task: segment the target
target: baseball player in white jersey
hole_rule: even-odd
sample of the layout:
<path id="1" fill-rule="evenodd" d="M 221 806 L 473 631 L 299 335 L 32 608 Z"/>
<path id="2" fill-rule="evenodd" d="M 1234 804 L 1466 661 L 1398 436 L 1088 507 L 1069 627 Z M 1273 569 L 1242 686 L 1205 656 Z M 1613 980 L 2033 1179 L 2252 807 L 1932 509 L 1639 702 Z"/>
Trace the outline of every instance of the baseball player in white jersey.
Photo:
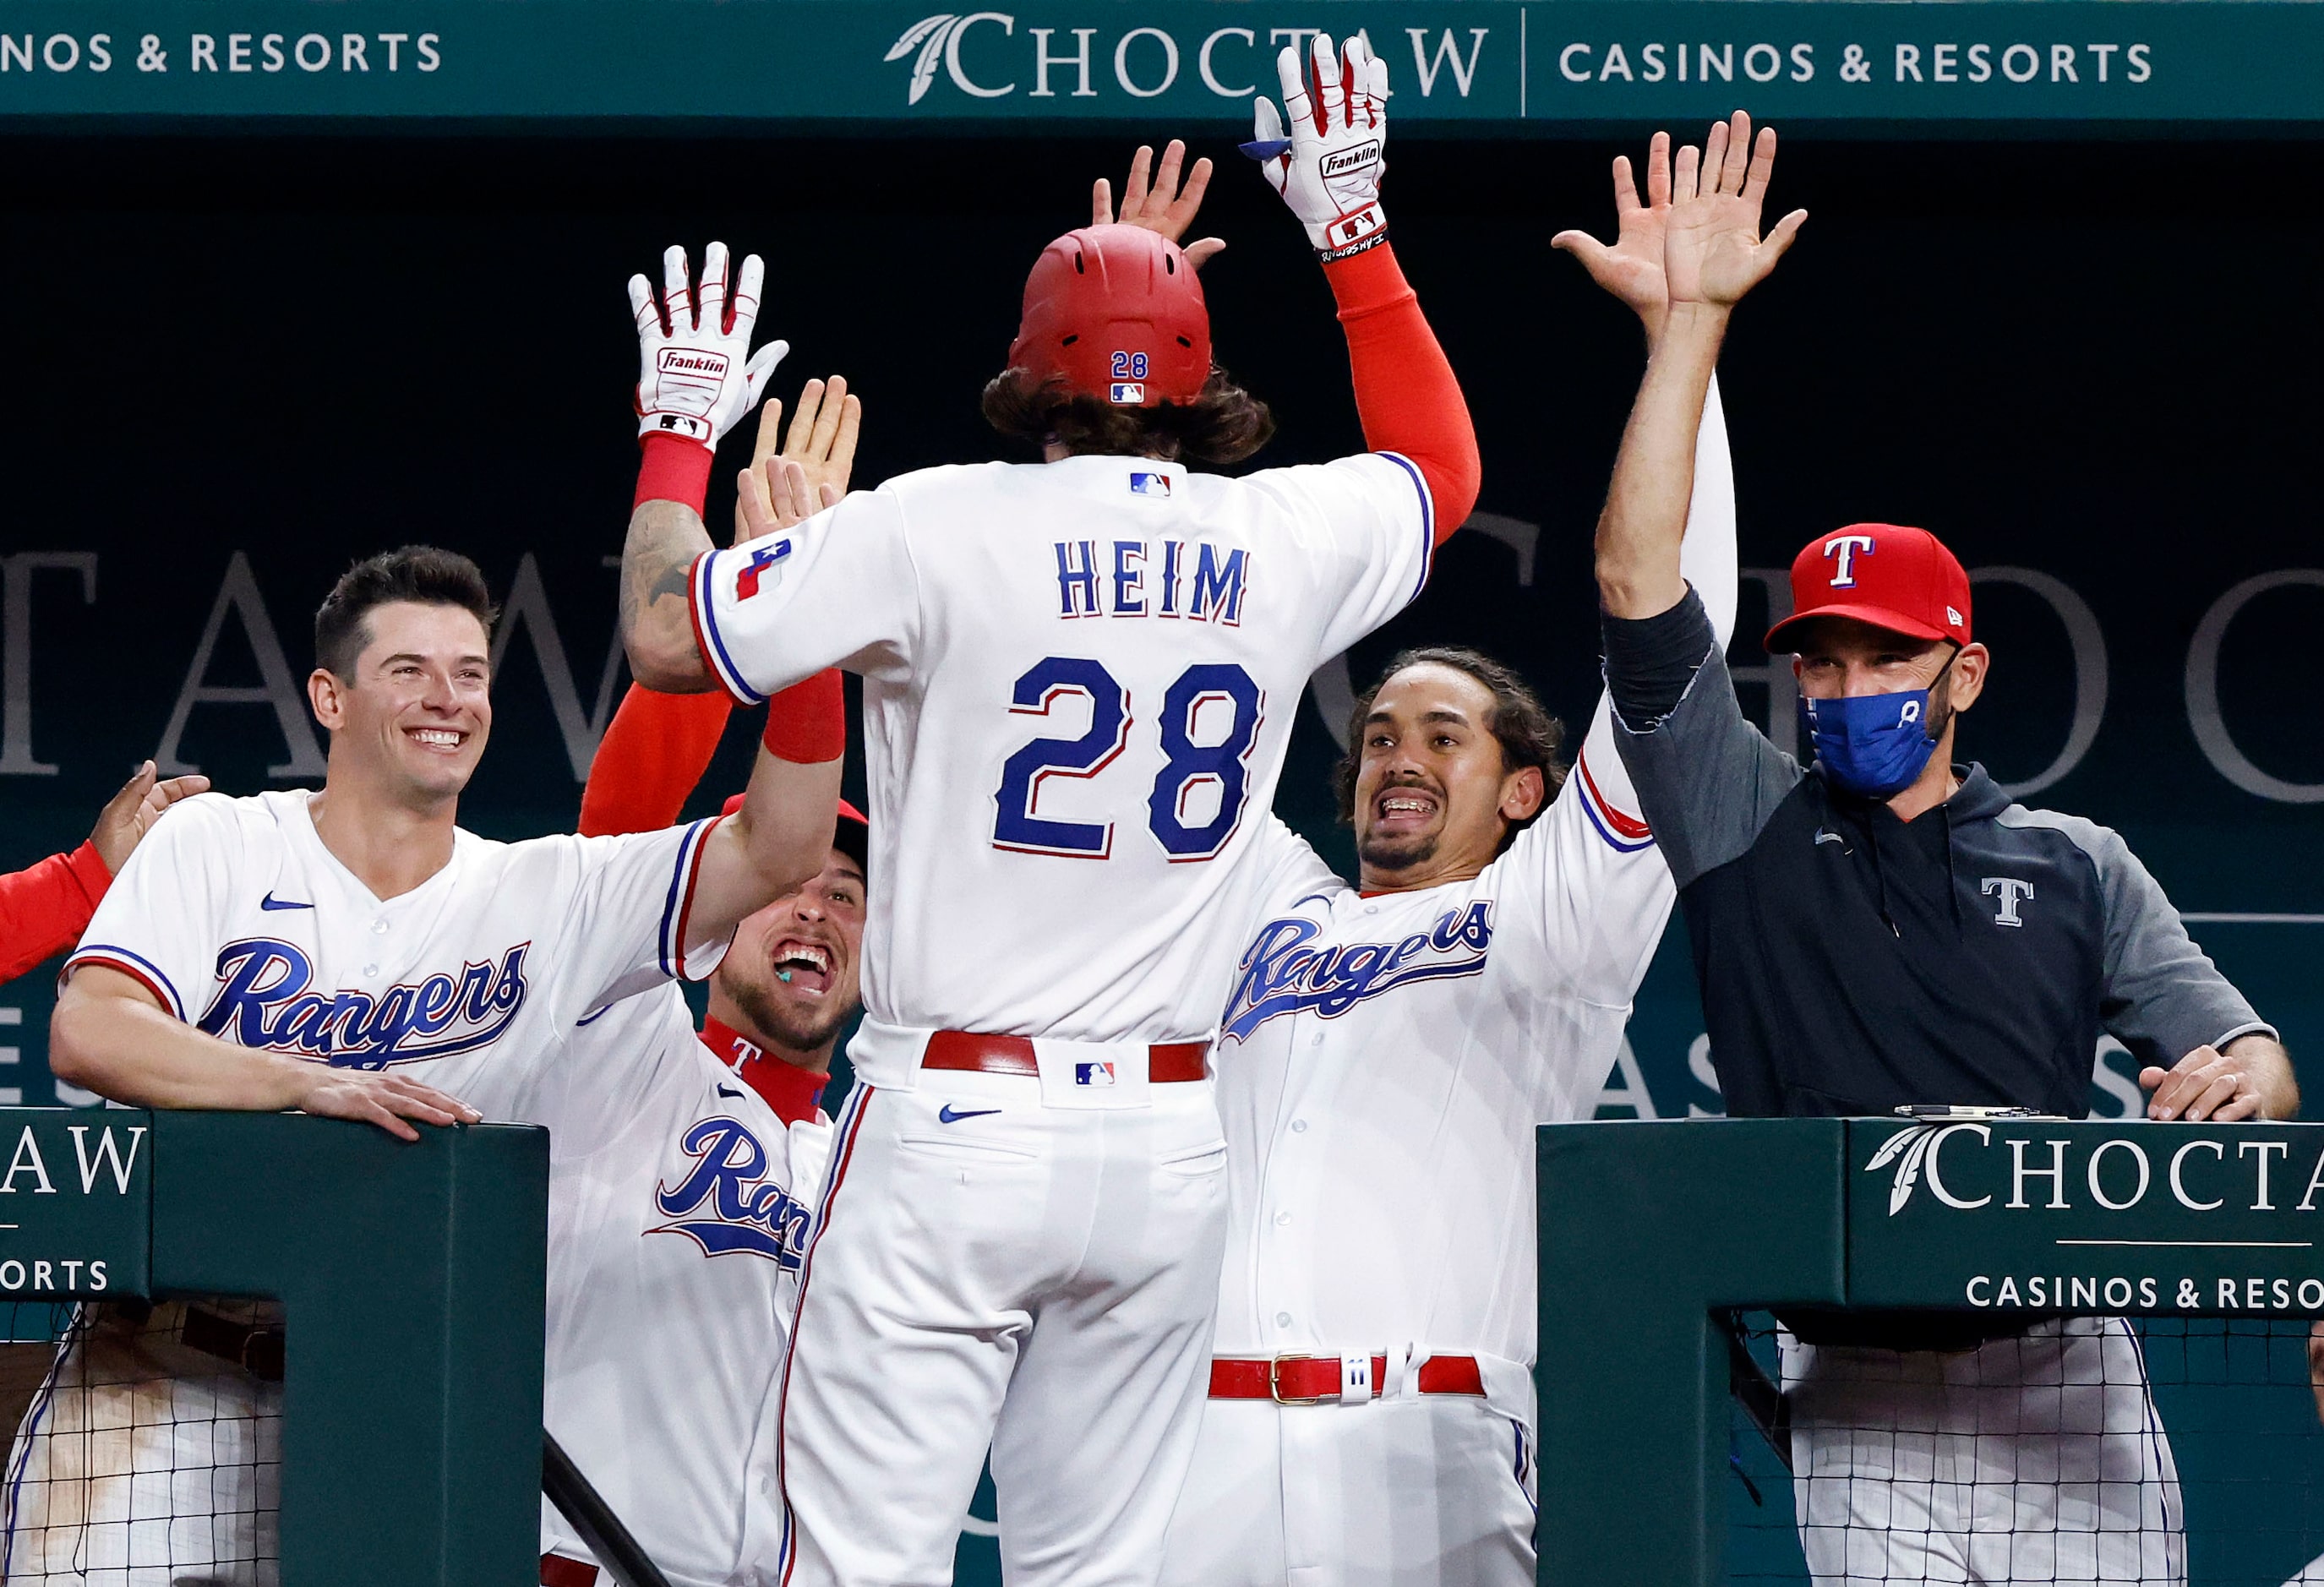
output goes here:
<path id="1" fill-rule="evenodd" d="M 1193 1470 L 1168 1536 L 1164 1581 L 1172 1587 L 1411 1587 L 1529 1583 L 1535 1579 L 1536 1124 L 1589 1117 L 1676 895 L 1669 872 L 1640 816 L 1601 700 L 1572 770 L 1557 788 L 1556 727 L 1515 674 L 1471 650 L 1403 652 L 1353 711 L 1339 791 L 1361 859 L 1360 889 L 1349 887 L 1279 821 L 1265 823 L 1271 873 L 1224 1012 L 1216 1056 L 1231 1193 L 1209 1403 Z M 1733 492 L 1723 420 L 1714 404 L 1700 430 L 1685 569 L 1725 636 L 1737 586 Z M 1663 314 L 1660 222 L 1668 207 L 1667 139 L 1656 140 L 1643 205 L 1622 161 L 1615 173 L 1621 239 L 1584 257 L 1656 332 Z"/>
<path id="2" fill-rule="evenodd" d="M 1225 1210 L 1223 1147 L 1206 1061 L 1231 964 L 1221 946 L 1246 918 L 1255 834 L 1274 791 L 1295 704 L 1312 669 L 1397 613 L 1422 586 L 1433 547 L 1474 502 L 1475 445 L 1457 386 L 1388 251 L 1377 196 L 1386 74 L 1359 38 L 1340 57 L 1319 40 L 1313 86 L 1286 51 L 1294 130 L 1268 167 L 1310 230 L 1345 321 L 1370 454 L 1233 479 L 1190 472 L 1180 460 L 1247 457 L 1271 428 L 1263 409 L 1213 368 L 1200 285 L 1176 246 L 1138 226 L 1093 226 L 1052 243 L 1035 268 L 1010 367 L 986 392 L 987 416 L 1044 450 L 1045 464 L 928 469 L 854 495 L 794 531 L 715 552 L 693 512 L 651 502 L 633 516 L 624 559 L 624 636 L 634 673 L 650 687 L 761 697 L 835 662 L 863 675 L 873 853 L 863 1026 L 849 1048 L 859 1082 L 842 1115 L 805 1274 L 782 1418 L 790 1583 L 942 1584 L 988 1444 L 999 1497 L 1003 1567 L 1014 1583 L 1150 1583 L 1200 1416 Z M 632 290 L 648 331 L 742 370 L 746 343 L 662 329 L 642 279 Z"/>
<path id="3" fill-rule="evenodd" d="M 839 764 L 795 765 L 761 753 L 745 807 L 733 817 L 638 836 L 491 843 L 456 828 L 456 802 L 489 736 L 489 601 L 474 564 L 431 548 L 406 548 L 356 566 L 318 612 L 310 702 L 331 739 L 325 789 L 190 799 L 149 836 L 111 889 L 69 964 L 51 1027 L 51 1064 L 60 1076 L 132 1105 L 301 1111 L 369 1121 L 409 1140 L 420 1123 L 518 1117 L 582 1017 L 619 999 L 714 968 L 736 922 L 821 869 L 830 843 Z M 280 1360 L 280 1311 L 171 1306 L 143 1324 L 121 1315 L 85 1315 L 26 1418 L 11 1462 L 5 1570 L 9 1582 L 116 1587 L 272 1581 L 280 1390 L 251 1366 Z"/>
<path id="4" fill-rule="evenodd" d="M 709 984 L 709 1013 L 699 1032 L 675 986 L 632 999 L 585 1019 L 529 1116 L 551 1127 L 557 1145 L 550 1196 L 546 1421 L 549 1432 L 674 1587 L 742 1587 L 765 1582 L 777 1567 L 780 1525 L 753 1472 L 771 1466 L 775 1392 L 831 1124 L 817 1105 L 840 1029 L 857 1013 L 868 834 L 860 811 L 844 802 L 823 873 L 743 921 Z M 601 740 L 582 798 L 581 831 L 589 835 L 669 826 L 713 756 L 729 712 L 723 696 L 665 696 L 633 685 Z M 779 403 L 768 403 L 753 471 L 807 464 L 835 501 L 844 492 L 857 409 L 835 381 L 819 415 L 820 383 L 808 383 L 784 457 L 770 457 Z M 844 743 L 844 697 L 836 673 L 815 677 L 770 700 L 762 741 L 835 758 Z M 610 1587 L 610 1581 L 563 1515 L 543 1503 L 542 1587 Z M 779 475 L 769 505 L 789 495 Z"/>

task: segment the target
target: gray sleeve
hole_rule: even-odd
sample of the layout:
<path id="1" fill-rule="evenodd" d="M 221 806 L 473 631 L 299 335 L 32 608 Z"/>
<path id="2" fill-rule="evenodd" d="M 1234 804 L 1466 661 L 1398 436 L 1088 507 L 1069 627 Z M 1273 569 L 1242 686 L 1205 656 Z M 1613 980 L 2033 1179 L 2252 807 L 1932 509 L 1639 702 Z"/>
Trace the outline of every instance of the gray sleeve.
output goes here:
<path id="1" fill-rule="evenodd" d="M 2221 1047 L 2236 1037 L 2249 1033 L 2277 1034 L 2192 940 L 2163 890 L 2116 831 L 2081 818 L 2013 808 L 2004 820 L 2054 826 L 2089 854 L 2097 872 L 2104 914 L 2105 937 L 2100 1014 L 2106 1028 L 2142 1060 L 2168 1067 L 2201 1045 Z"/>
<path id="2" fill-rule="evenodd" d="M 1722 655 L 1705 617 L 1702 622 L 1702 659 L 1675 706 L 1659 720 L 1635 729 L 1625 720 L 1618 704 L 1624 693 L 1616 676 L 1621 647 L 1609 641 L 1609 687 L 1617 704 L 1614 715 L 1615 739 L 1655 838 L 1682 890 L 1702 874 L 1738 859 L 1750 848 L 1775 811 L 1805 774 L 1798 761 L 1777 749 L 1744 717 Z"/>

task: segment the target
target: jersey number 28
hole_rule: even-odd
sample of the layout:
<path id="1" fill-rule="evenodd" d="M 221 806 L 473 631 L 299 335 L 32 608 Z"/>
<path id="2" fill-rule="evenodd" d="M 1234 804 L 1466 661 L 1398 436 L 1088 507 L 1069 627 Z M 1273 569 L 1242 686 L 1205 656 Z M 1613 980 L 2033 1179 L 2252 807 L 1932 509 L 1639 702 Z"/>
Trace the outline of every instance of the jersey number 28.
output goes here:
<path id="1" fill-rule="evenodd" d="M 1147 826 L 1173 863 L 1213 859 L 1236 829 L 1248 793 L 1248 758 L 1262 719 L 1263 693 L 1240 666 L 1210 662 L 1186 668 L 1165 692 L 1158 733 L 1164 761 L 1147 799 Z M 1051 657 L 1038 662 L 1015 681 L 1010 713 L 1047 717 L 1059 697 L 1076 694 L 1090 701 L 1091 726 L 1079 739 L 1035 738 L 1008 757 L 995 796 L 993 842 L 998 848 L 1099 860 L 1111 857 L 1114 824 L 1065 821 L 1036 817 L 1032 808 L 1046 778 L 1092 778 L 1113 761 L 1126 747 L 1132 724 L 1130 697 L 1096 660 Z M 1202 745 L 1192 741 L 1196 717 L 1205 705 L 1223 704 L 1232 711 L 1227 732 L 1218 743 Z M 1214 814 L 1191 825 L 1186 816 L 1194 794 L 1207 783 L 1219 789 Z"/>

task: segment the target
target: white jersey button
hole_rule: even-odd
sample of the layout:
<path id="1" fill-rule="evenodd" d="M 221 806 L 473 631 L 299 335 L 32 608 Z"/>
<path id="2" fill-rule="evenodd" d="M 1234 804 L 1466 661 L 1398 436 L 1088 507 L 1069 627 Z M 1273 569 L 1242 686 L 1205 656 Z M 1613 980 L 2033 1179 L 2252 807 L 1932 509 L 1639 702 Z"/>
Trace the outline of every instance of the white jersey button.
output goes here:
<path id="1" fill-rule="evenodd" d="M 1289 1312 L 1277 1312 L 1275 1319 L 1277 1325 L 1280 1327 L 1288 1327 L 1293 1320 Z"/>
<path id="2" fill-rule="evenodd" d="M 379 973 L 379 966 L 375 964 L 364 965 L 362 973 L 366 979 L 374 978 Z"/>
<path id="3" fill-rule="evenodd" d="M 389 922 L 383 918 L 373 921 L 372 928 L 375 935 L 385 935 L 390 929 Z"/>
<path id="4" fill-rule="evenodd" d="M 1292 1215 L 1287 1210 L 1277 1213 L 1274 1221 L 1277 1226 L 1287 1226 L 1292 1221 Z"/>
<path id="5" fill-rule="evenodd" d="M 1304 1133 L 1308 1128 L 1307 1122 L 1304 1120 L 1294 1120 L 1290 1126 L 1293 1132 L 1297 1133 Z"/>

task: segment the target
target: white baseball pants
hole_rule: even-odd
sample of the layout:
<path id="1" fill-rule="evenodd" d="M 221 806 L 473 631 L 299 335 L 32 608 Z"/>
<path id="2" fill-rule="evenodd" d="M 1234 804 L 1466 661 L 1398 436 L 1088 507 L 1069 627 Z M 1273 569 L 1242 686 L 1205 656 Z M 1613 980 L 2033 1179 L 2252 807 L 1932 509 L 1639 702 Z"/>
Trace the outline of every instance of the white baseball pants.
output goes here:
<path id="1" fill-rule="evenodd" d="M 1472 1396 L 1417 1396 L 1357 1405 L 1277 1406 L 1269 1401 L 1214 1400 L 1208 1403 L 1194 1468 L 1170 1527 L 1163 1580 L 1167 1587 L 1531 1587 L 1536 1578 L 1536 1473 L 1531 1429 Z"/>
<path id="2" fill-rule="evenodd" d="M 1929 1582 L 2003 1584 L 2118 1583 L 2180 1587 L 2187 1581 L 2183 1514 L 2174 1462 L 2150 1395 L 2140 1343 L 2121 1318 L 2077 1318 L 2037 1324 L 2027 1333 L 1961 1352 L 1895 1352 L 1783 1342 L 1784 1380 L 1792 1408 L 1795 1509 L 1805 1559 L 1819 1587 Z"/>
<path id="3" fill-rule="evenodd" d="M 802 1287 L 782 1411 L 786 1587 L 949 1587 L 955 1544 L 990 1444 L 1005 1578 L 1015 1587 L 1146 1587 L 1157 1581 L 1165 1532 L 1193 1454 L 1204 1396 L 1227 1210 L 1223 1139 L 1209 1081 L 1153 1085 L 1148 1107 L 1115 1111 L 1044 1107 L 1037 1079 L 945 1072 L 912 1092 L 857 1087 L 841 1120 Z"/>
<path id="4" fill-rule="evenodd" d="M 114 1307 L 85 1306 L 18 1431 L 9 1461 L 0 1580 L 22 1587 L 278 1587 L 281 1388 L 185 1345 L 178 1339 L 185 1307 L 160 1305 L 141 1323 Z"/>

